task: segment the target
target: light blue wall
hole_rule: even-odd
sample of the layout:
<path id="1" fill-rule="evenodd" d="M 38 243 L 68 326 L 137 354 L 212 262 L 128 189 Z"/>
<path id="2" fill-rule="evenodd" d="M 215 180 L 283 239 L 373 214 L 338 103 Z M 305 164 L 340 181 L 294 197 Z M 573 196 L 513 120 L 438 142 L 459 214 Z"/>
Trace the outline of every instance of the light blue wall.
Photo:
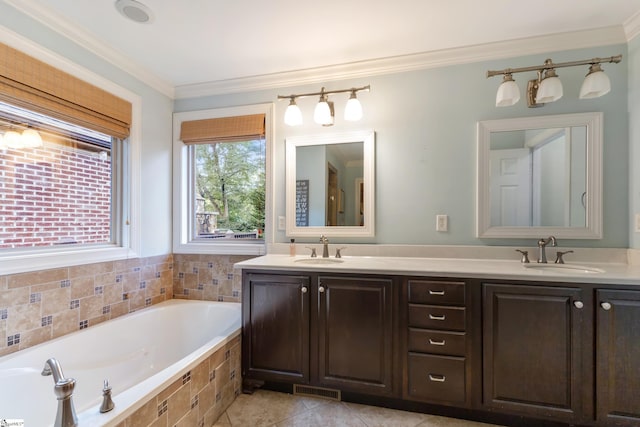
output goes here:
<path id="1" fill-rule="evenodd" d="M 141 211 L 141 257 L 171 253 L 171 169 L 172 117 L 173 103 L 171 99 L 155 90 L 118 68 L 14 9 L 5 3 L 0 1 L 0 24 L 45 48 L 60 55 L 81 66 L 139 95 L 142 100 L 141 181 L 141 197 L 140 201 Z"/>
<path id="2" fill-rule="evenodd" d="M 627 105 L 628 59 L 626 44 L 569 51 L 431 69 L 353 80 L 239 94 L 176 100 L 175 111 L 183 111 L 276 101 L 275 132 L 276 138 L 275 216 L 284 215 L 284 140 L 291 136 L 374 128 L 376 132 L 376 237 L 369 239 L 347 240 L 351 242 L 390 244 L 463 245 L 520 245 L 532 242 L 525 240 L 475 239 L 476 122 L 480 120 L 581 112 L 600 111 L 604 112 L 604 239 L 563 241 L 562 246 L 595 247 L 627 247 L 629 240 L 628 226 L 629 148 Z M 623 63 L 603 65 L 612 82 L 612 93 L 599 99 L 578 100 L 578 92 L 588 67 L 563 68 L 558 70 L 564 86 L 564 97 L 556 103 L 530 110 L 523 101 L 513 107 L 495 108 L 495 94 L 501 78 L 486 79 L 486 70 L 542 64 L 548 56 L 558 62 L 615 55 L 624 54 Z M 286 101 L 277 101 L 277 95 L 318 91 L 322 85 L 328 90 L 348 88 L 371 84 L 371 92 L 359 94 L 364 110 L 364 119 L 355 123 L 345 123 L 341 116 L 347 97 L 334 96 L 336 111 L 336 125 L 327 129 L 312 123 L 312 110 L 317 100 L 309 98 L 298 101 L 306 123 L 301 127 L 291 128 L 282 124 Z M 435 232 L 436 214 L 449 214 L 449 233 Z M 523 93 L 527 80 L 535 77 L 535 73 L 514 75 Z M 287 242 L 284 232 L 276 232 L 276 242 Z"/>
<path id="3" fill-rule="evenodd" d="M 630 150 L 628 162 L 630 167 L 630 171 L 629 180 L 630 184 L 629 193 L 630 197 L 629 204 L 630 219 L 629 223 L 630 247 L 640 249 L 640 233 L 635 233 L 634 215 L 640 212 L 640 36 L 636 36 L 628 45 L 629 91 L 629 115 L 630 133 L 629 137 L 630 143 Z"/>
<path id="4" fill-rule="evenodd" d="M 341 117 L 346 99 L 336 95 L 336 126 L 325 128 L 313 124 L 311 118 L 315 99 L 300 100 L 306 124 L 299 128 L 289 128 L 282 125 L 286 101 L 276 101 L 277 95 L 317 91 L 323 84 L 308 85 L 238 94 L 178 100 L 174 102 L 111 64 L 18 12 L 5 3 L 0 3 L 0 22 L 9 29 L 140 95 L 143 101 L 141 165 L 142 256 L 169 253 L 171 249 L 171 111 L 185 111 L 269 102 L 276 102 L 275 133 L 275 187 L 274 216 L 284 215 L 284 141 L 288 136 L 366 129 L 376 130 L 376 234 L 375 238 L 348 241 L 387 244 L 471 245 L 523 245 L 530 241 L 482 239 L 474 238 L 476 155 L 476 124 L 477 120 L 593 111 L 604 112 L 604 239 L 596 241 L 564 241 L 562 246 L 605 247 L 629 247 L 640 247 L 640 237 L 630 230 L 630 212 L 640 212 L 640 156 L 640 95 L 638 80 L 640 73 L 640 41 L 638 37 L 628 45 L 592 48 L 431 69 L 324 84 L 328 90 L 371 84 L 371 92 L 359 94 L 366 115 L 361 122 L 346 124 Z M 612 92 L 607 96 L 592 100 L 577 100 L 577 94 L 587 67 L 576 67 L 557 70 L 564 84 L 565 98 L 539 109 L 528 109 L 522 100 L 516 107 L 496 108 L 493 101 L 501 78 L 485 79 L 486 70 L 541 64 L 548 56 L 559 62 L 619 54 L 624 54 L 623 63 L 603 65 L 612 82 Z M 449 233 L 435 232 L 435 214 L 449 214 Z M 522 91 L 532 74 L 515 74 L 515 78 Z M 276 242 L 288 242 L 283 232 L 276 232 Z M 632 116 L 629 123 L 628 105 Z"/>

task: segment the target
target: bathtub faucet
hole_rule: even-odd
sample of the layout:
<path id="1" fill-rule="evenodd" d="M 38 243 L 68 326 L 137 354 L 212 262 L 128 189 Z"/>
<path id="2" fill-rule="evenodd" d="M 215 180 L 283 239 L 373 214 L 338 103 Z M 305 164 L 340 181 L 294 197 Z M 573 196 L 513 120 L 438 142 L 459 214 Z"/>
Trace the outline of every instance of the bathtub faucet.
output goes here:
<path id="1" fill-rule="evenodd" d="M 54 383 L 54 392 L 58 401 L 58 407 L 54 427 L 78 427 L 78 421 L 72 400 L 72 395 L 76 384 L 76 380 L 72 378 L 65 378 L 59 363 L 55 358 L 51 358 L 46 361 L 41 374 L 45 376 L 53 375 Z"/>

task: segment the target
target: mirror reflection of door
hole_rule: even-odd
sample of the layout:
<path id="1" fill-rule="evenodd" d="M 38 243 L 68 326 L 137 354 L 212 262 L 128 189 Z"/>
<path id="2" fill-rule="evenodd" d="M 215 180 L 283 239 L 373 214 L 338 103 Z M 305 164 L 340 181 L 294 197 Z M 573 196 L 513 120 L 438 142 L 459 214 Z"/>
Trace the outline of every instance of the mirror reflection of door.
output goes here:
<path id="1" fill-rule="evenodd" d="M 355 193 L 357 196 L 355 199 L 355 207 L 354 211 L 355 215 L 354 220 L 354 224 L 361 226 L 364 226 L 364 181 L 362 177 L 360 177 L 355 180 L 356 189 L 355 187 Z"/>
<path id="2" fill-rule="evenodd" d="M 531 222 L 531 171 L 530 150 L 527 148 L 515 149 L 491 150 L 490 157 L 490 177 L 491 226 L 528 226 Z"/>
<path id="3" fill-rule="evenodd" d="M 338 226 L 338 199 L 337 195 L 338 191 L 338 173 L 336 168 L 331 163 L 327 163 L 327 200 L 326 226 Z"/>

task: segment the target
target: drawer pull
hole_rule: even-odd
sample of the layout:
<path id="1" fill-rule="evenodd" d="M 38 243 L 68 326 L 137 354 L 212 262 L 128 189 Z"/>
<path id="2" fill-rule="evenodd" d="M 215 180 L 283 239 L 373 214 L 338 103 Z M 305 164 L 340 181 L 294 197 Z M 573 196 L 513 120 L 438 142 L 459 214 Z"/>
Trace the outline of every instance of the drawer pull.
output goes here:
<path id="1" fill-rule="evenodd" d="M 438 291 L 436 290 L 429 290 L 429 295 L 445 296 L 445 291 L 443 290 Z"/>
<path id="2" fill-rule="evenodd" d="M 432 320 L 444 321 L 445 319 L 445 315 L 437 315 L 429 314 L 429 319 Z"/>
<path id="3" fill-rule="evenodd" d="M 446 378 L 444 375 L 433 374 L 429 374 L 428 376 L 430 381 L 435 382 L 445 382 Z"/>
<path id="4" fill-rule="evenodd" d="M 429 340 L 429 344 L 431 345 L 440 346 L 444 346 L 445 344 L 445 340 L 441 340 L 437 341 L 430 338 Z"/>

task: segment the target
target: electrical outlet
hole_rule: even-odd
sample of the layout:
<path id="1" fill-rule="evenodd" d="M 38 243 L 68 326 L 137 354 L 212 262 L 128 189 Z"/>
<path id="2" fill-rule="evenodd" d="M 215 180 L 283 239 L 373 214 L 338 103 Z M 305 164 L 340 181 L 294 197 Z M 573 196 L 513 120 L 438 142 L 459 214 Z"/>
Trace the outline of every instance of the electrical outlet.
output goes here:
<path id="1" fill-rule="evenodd" d="M 436 216 L 436 231 L 443 232 L 444 232 L 448 231 L 448 216 L 446 215 L 440 214 Z"/>
<path id="2" fill-rule="evenodd" d="M 278 230 L 280 231 L 284 231 L 286 227 L 286 217 L 284 216 L 278 216 Z"/>
<path id="3" fill-rule="evenodd" d="M 640 213 L 636 213 L 635 216 L 635 232 L 640 232 Z"/>

